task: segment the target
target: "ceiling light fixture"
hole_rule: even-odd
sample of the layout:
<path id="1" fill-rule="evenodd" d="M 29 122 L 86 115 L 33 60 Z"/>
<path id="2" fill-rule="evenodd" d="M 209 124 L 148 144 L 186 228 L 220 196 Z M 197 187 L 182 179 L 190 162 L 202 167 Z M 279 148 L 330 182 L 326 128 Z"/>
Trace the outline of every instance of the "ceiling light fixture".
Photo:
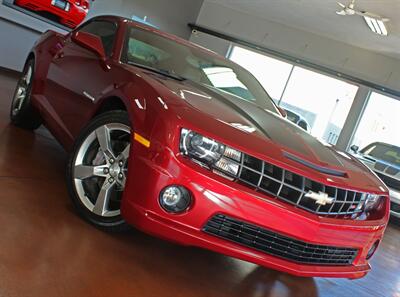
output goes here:
<path id="1" fill-rule="evenodd" d="M 388 33 L 387 29 L 383 20 L 374 18 L 368 16 L 364 16 L 364 20 L 365 20 L 369 28 L 375 33 L 379 35 L 387 36 L 388 34 Z"/>
<path id="2" fill-rule="evenodd" d="M 373 33 L 383 36 L 388 36 L 388 31 L 385 24 L 390 21 L 390 19 L 371 12 L 354 8 L 356 7 L 355 0 L 350 0 L 350 2 L 348 5 L 338 2 L 339 7 L 340 6 L 341 10 L 336 12 L 339 16 L 353 16 L 355 15 L 363 17 L 366 23 Z"/>

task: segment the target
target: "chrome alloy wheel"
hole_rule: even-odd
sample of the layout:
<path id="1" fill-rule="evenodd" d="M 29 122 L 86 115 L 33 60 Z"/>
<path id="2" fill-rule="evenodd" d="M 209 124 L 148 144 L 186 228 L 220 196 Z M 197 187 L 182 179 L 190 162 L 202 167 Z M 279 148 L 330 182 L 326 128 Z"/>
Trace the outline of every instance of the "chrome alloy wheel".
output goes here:
<path id="1" fill-rule="evenodd" d="M 30 64 L 23 75 L 23 77 L 19 80 L 12 104 L 12 115 L 15 116 L 20 112 L 27 97 L 29 92 L 30 87 L 32 82 L 33 66 L 34 65 Z"/>
<path id="2" fill-rule="evenodd" d="M 76 193 L 83 204 L 88 210 L 97 215 L 103 217 L 115 217 L 120 215 L 120 204 L 126 181 L 130 146 L 130 127 L 120 123 L 110 123 L 99 127 L 90 134 L 83 142 L 79 149 L 73 164 L 73 176 Z"/>

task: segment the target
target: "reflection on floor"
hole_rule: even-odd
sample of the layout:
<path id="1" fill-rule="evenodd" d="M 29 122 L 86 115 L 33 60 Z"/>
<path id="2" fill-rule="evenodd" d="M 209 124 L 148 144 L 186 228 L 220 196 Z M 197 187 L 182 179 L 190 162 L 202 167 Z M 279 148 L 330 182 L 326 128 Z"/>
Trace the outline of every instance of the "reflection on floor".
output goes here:
<path id="1" fill-rule="evenodd" d="M 15 82 L 11 74 L 0 73 L 0 296 L 118 296 L 203 297 L 207 296 L 228 297 L 305 296 L 309 297 L 320 296 L 400 296 L 400 259 L 399 255 L 400 241 L 400 227 L 391 223 L 381 248 L 372 261 L 373 271 L 364 279 L 353 281 L 342 279 L 322 279 L 300 278 L 280 273 L 204 250 L 179 246 L 151 237 L 136 231 L 120 235 L 103 233 L 83 222 L 75 213 L 68 198 L 64 182 L 64 173 L 66 154 L 45 129 L 32 133 L 10 126 L 8 122 L 8 110 Z"/>

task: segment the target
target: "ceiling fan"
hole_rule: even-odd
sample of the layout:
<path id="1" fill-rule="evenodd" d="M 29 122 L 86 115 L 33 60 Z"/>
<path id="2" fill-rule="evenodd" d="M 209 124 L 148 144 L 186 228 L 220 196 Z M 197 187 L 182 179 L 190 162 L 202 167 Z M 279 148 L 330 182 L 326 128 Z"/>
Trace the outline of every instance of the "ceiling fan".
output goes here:
<path id="1" fill-rule="evenodd" d="M 385 23 L 391 21 L 389 20 L 391 19 L 380 16 L 380 15 L 365 11 L 355 9 L 355 0 L 351 0 L 351 1 L 347 6 L 343 3 L 337 2 L 338 4 L 341 8 L 341 10 L 336 12 L 336 14 L 343 16 L 348 16 L 357 15 L 362 16 L 371 30 L 372 31 L 377 34 L 387 36 L 388 34 L 387 27 L 386 29 Z"/>

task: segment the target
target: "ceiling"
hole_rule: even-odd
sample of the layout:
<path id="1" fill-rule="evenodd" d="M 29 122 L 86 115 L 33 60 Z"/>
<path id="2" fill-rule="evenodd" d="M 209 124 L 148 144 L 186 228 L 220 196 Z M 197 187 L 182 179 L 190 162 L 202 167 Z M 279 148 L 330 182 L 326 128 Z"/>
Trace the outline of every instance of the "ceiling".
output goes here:
<path id="1" fill-rule="evenodd" d="M 207 2 L 216 3 L 262 18 L 329 38 L 386 55 L 400 59 L 400 0 L 356 0 L 356 9 L 371 12 L 391 19 L 387 25 L 389 32 L 389 36 L 385 37 L 376 35 L 372 33 L 361 16 L 339 16 L 334 12 L 340 8 L 335 0 L 228 0 L 207 0 Z M 347 0 L 340 1 L 346 5 L 351 1 Z"/>

